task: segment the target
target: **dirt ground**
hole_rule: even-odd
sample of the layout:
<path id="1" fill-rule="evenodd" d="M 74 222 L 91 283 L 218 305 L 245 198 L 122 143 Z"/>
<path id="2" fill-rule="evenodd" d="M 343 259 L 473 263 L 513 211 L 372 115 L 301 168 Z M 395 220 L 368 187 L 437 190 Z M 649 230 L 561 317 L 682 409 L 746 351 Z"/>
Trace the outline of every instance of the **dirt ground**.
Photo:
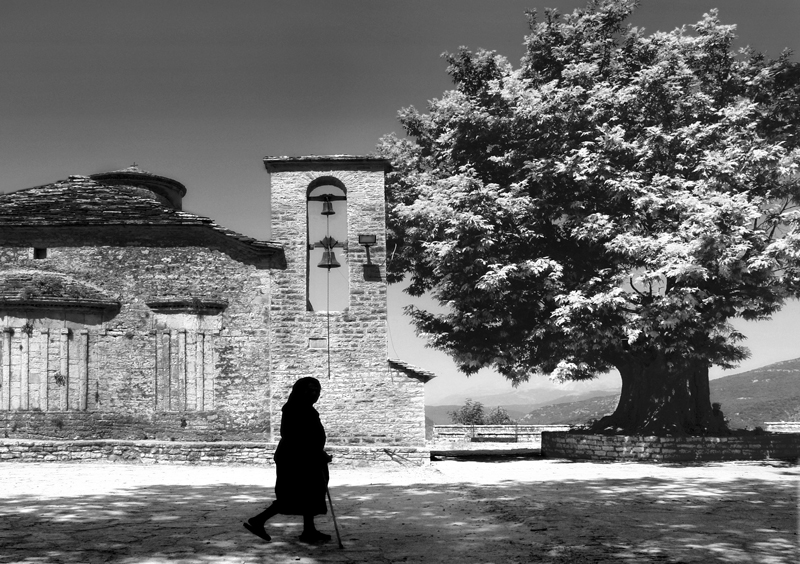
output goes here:
<path id="1" fill-rule="evenodd" d="M 331 467 L 331 494 L 345 549 L 338 549 L 330 515 L 317 518 L 319 528 L 334 535 L 334 542 L 310 547 L 297 541 L 301 528 L 298 518 L 278 516 L 267 525 L 274 542 L 266 543 L 244 531 L 240 522 L 271 500 L 274 469 L 260 467 L 85 464 L 39 464 L 7 463 L 0 465 L 0 563 L 285 563 L 351 562 L 356 563 L 517 563 L 746 562 L 795 564 L 800 561 L 798 545 L 798 467 L 782 463 L 725 463 L 698 465 L 574 463 L 537 458 L 524 460 L 440 461 L 425 467 L 359 468 Z"/>

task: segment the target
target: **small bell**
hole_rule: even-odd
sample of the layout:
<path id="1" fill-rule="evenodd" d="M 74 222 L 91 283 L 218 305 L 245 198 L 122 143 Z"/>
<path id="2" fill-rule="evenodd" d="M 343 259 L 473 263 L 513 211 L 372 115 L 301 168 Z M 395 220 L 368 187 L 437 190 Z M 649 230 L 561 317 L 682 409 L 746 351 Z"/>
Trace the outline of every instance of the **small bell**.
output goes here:
<path id="1" fill-rule="evenodd" d="M 326 249 L 323 252 L 322 258 L 320 262 L 317 266 L 321 268 L 325 268 L 330 270 L 332 268 L 337 268 L 341 266 L 337 260 L 335 256 L 334 251 Z"/>
<path id="2" fill-rule="evenodd" d="M 333 209 L 333 205 L 331 201 L 327 199 L 323 201 L 323 207 L 322 212 L 321 214 L 326 216 L 335 214 L 335 211 Z"/>

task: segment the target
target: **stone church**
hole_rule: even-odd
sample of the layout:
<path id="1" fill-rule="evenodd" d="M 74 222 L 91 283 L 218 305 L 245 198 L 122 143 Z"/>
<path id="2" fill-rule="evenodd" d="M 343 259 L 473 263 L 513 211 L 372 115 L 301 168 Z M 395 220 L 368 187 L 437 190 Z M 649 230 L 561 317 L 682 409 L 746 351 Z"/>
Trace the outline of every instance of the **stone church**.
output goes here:
<path id="1" fill-rule="evenodd" d="M 264 210 L 270 197 L 273 241 L 259 241 L 224 228 L 208 218 L 181 210 L 186 188 L 177 181 L 132 167 L 107 173 L 78 176 L 0 196 L 0 430 L 9 438 L 129 439 L 277 441 L 281 409 L 295 380 L 306 375 L 319 378 L 324 392 L 317 406 L 332 444 L 352 445 L 418 445 L 424 442 L 424 384 L 434 375 L 388 357 L 384 176 L 390 165 L 383 159 L 355 156 L 265 157 Z"/>

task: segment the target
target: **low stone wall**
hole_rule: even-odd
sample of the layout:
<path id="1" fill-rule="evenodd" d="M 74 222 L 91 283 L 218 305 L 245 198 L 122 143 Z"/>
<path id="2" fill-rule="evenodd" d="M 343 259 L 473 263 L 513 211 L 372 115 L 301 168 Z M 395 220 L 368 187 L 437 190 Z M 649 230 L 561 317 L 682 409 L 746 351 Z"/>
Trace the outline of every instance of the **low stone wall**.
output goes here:
<path id="1" fill-rule="evenodd" d="M 110 411 L 34 411 L 0 411 L 0 437 L 19 439 L 42 440 L 117 440 L 140 441 L 144 440 L 165 441 L 198 441 L 215 442 L 224 438 L 229 441 L 252 441 L 261 442 L 269 440 L 269 421 L 264 417 L 257 429 L 235 430 L 227 413 L 208 411 L 161 412 L 148 414 L 118 413 Z"/>
<path id="2" fill-rule="evenodd" d="M 434 425 L 432 440 L 436 442 L 490 442 L 494 440 L 498 442 L 539 442 L 542 431 L 567 431 L 572 427 L 568 425 L 444 425 Z"/>
<path id="3" fill-rule="evenodd" d="M 800 421 L 782 421 L 780 422 L 765 422 L 764 427 L 766 431 L 776 433 L 800 433 Z"/>
<path id="4" fill-rule="evenodd" d="M 272 465 L 277 443 L 235 442 L 192 442 L 101 440 L 75 440 L 69 441 L 43 440 L 5 439 L 0 441 L 0 462 L 90 462 L 94 461 L 151 464 L 159 463 L 174 464 L 235 464 Z M 328 445 L 325 450 L 333 456 L 333 464 L 354 466 L 365 465 L 424 465 L 430 462 L 430 451 L 424 448 L 408 447 L 361 447 Z"/>
<path id="5" fill-rule="evenodd" d="M 800 456 L 800 434 L 769 434 L 717 437 L 702 437 L 698 436 L 680 437 L 630 436 L 610 435 L 574 434 L 563 432 L 543 432 L 542 437 L 541 455 L 550 458 L 564 458 L 576 460 L 668 462 L 689 461 L 760 460 L 773 459 L 796 461 Z"/>

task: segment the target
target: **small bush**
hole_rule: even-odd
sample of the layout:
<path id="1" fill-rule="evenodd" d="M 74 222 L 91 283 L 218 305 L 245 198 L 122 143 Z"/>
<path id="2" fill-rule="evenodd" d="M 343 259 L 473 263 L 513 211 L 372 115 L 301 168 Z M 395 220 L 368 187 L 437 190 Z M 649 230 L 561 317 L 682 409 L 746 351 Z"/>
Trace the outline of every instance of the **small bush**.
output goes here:
<path id="1" fill-rule="evenodd" d="M 447 412 L 453 424 L 470 425 L 498 425 L 513 424 L 514 422 L 504 408 L 497 406 L 487 414 L 482 403 L 467 399 L 464 405 L 458 411 Z"/>

